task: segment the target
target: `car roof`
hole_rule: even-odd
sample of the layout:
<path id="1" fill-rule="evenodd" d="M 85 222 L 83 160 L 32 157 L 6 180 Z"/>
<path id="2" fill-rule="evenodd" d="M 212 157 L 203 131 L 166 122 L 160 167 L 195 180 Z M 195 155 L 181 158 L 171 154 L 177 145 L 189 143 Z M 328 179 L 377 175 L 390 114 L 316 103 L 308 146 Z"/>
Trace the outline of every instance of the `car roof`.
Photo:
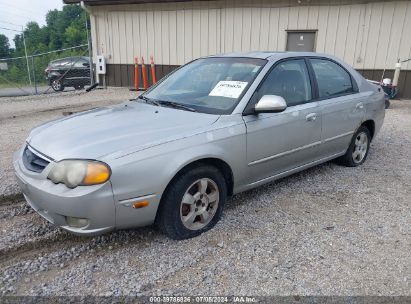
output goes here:
<path id="1" fill-rule="evenodd" d="M 254 52 L 238 52 L 221 54 L 210 56 L 211 57 L 225 57 L 229 58 L 231 57 L 246 58 L 250 58 L 265 59 L 270 61 L 273 60 L 277 60 L 282 58 L 293 57 L 301 57 L 305 56 L 322 57 L 333 58 L 332 56 L 325 54 L 313 52 L 291 52 L 279 51 L 275 52 L 271 51 L 256 51 Z"/>
<path id="2" fill-rule="evenodd" d="M 67 57 L 56 59 L 49 62 L 52 63 L 56 63 L 62 61 L 73 60 L 77 60 L 82 59 L 89 60 L 89 58 L 85 56 L 73 56 L 71 57 Z"/>

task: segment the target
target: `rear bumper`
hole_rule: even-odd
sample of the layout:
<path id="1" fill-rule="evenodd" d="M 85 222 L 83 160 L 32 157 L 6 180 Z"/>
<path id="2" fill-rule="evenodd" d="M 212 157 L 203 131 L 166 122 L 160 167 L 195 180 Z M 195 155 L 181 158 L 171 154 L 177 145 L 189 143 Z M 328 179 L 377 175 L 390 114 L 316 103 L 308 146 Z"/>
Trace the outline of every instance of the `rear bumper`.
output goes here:
<path id="1" fill-rule="evenodd" d="M 111 184 L 110 182 L 99 185 L 83 187 L 81 186 L 74 189 L 69 189 L 65 185 L 61 184 L 56 185 L 46 178 L 49 171 L 48 167 L 41 173 L 35 173 L 27 170 L 24 166 L 21 160 L 21 149 L 15 153 L 13 162 L 17 180 L 25 198 L 29 205 L 39 214 L 48 221 L 74 234 L 81 235 L 95 235 L 110 231 L 115 228 L 115 206 Z M 67 217 L 79 218 L 88 220 L 87 226 L 77 228 L 69 225 L 67 221 Z"/>
<path id="2" fill-rule="evenodd" d="M 385 118 L 385 97 L 381 102 L 380 108 L 376 111 L 375 112 L 374 117 L 375 127 L 374 138 L 380 131 L 383 125 Z"/>

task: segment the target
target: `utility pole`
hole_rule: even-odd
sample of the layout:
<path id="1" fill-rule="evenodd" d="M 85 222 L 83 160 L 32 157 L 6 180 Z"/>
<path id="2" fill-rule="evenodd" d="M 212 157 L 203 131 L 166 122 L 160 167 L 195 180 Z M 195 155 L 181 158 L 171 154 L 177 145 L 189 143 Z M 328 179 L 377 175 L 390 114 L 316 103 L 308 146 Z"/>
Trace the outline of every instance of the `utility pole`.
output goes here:
<path id="1" fill-rule="evenodd" d="M 24 31 L 24 27 L 22 26 L 21 25 L 22 29 L 22 33 L 23 41 L 25 52 L 26 61 L 27 67 L 27 71 L 29 79 L 30 87 L 31 85 L 31 78 L 30 73 L 29 62 L 28 58 L 26 45 Z"/>
<path id="2" fill-rule="evenodd" d="M 91 46 L 92 48 L 89 30 L 87 17 L 87 13 L 85 13 L 86 17 L 85 19 L 86 24 L 86 28 L 88 45 L 88 52 L 90 64 L 89 69 L 90 67 L 90 86 L 94 85 L 95 81 L 94 80 L 93 63 L 92 56 L 92 51 Z"/>
<path id="3" fill-rule="evenodd" d="M 94 85 L 95 84 L 94 77 L 93 66 L 92 55 L 92 51 L 91 36 L 89 32 L 89 27 L 88 23 L 87 14 L 91 15 L 91 13 L 85 5 L 83 0 L 82 2 L 81 0 L 80 5 L 83 9 L 85 12 L 85 21 L 87 38 L 88 48 L 89 58 L 90 64 L 89 69 L 90 67 L 90 86 Z"/>
<path id="4" fill-rule="evenodd" d="M 27 68 L 27 70 L 30 86 L 31 84 L 31 77 L 30 73 L 29 62 L 28 58 L 26 45 L 24 31 L 24 26 L 22 25 L 12 23 L 8 22 L 0 21 L 2 23 L 10 24 L 11 25 L 21 27 L 21 31 L 19 30 L 7 28 L 1 28 L 3 29 L 15 32 L 22 33 L 23 42 L 25 51 L 25 55 Z"/>
<path id="5" fill-rule="evenodd" d="M 34 56 L 37 52 L 36 50 L 33 55 L 32 53 L 31 59 L 32 63 L 32 66 L 33 78 L 34 84 L 35 94 L 37 95 L 38 93 L 36 80 L 35 69 L 34 60 Z"/>

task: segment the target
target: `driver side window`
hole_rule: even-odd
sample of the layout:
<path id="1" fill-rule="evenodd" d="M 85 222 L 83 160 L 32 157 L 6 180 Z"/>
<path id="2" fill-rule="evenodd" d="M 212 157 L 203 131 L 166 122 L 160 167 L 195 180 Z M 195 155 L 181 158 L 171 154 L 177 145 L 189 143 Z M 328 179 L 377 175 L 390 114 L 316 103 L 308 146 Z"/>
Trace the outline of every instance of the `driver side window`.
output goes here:
<path id="1" fill-rule="evenodd" d="M 279 63 L 275 68 L 271 70 L 266 78 L 254 95 L 254 101 L 257 102 L 265 95 L 276 95 L 284 98 L 288 107 L 306 103 L 312 99 L 311 87 L 310 80 L 306 64 L 304 59 L 298 59 L 296 60 L 291 60 Z"/>

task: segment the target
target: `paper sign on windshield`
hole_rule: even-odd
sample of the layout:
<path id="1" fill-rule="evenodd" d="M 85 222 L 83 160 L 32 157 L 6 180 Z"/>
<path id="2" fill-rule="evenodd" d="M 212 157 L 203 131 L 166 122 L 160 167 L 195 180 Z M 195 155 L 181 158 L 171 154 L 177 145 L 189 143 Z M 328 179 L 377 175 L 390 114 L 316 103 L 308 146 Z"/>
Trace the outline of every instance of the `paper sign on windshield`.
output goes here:
<path id="1" fill-rule="evenodd" d="M 215 96 L 231 98 L 238 98 L 241 94 L 246 86 L 247 86 L 248 82 L 234 81 L 220 81 L 209 94 L 209 96 Z"/>

